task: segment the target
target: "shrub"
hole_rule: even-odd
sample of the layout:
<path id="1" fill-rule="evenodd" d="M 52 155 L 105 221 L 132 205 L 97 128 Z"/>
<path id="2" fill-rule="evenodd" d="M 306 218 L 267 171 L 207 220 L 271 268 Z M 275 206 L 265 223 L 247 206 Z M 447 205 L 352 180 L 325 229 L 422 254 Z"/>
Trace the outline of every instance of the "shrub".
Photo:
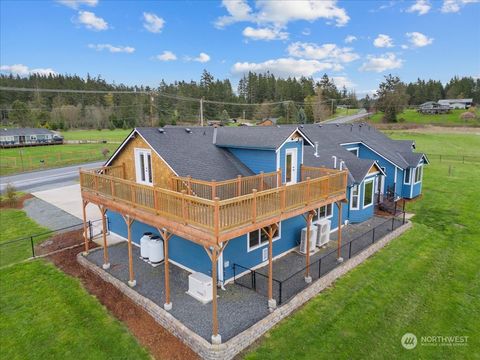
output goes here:
<path id="1" fill-rule="evenodd" d="M 8 183 L 6 190 L 5 195 L 7 203 L 12 207 L 16 206 L 18 200 L 16 187 Z"/>
<path id="2" fill-rule="evenodd" d="M 460 116 L 461 119 L 464 120 L 471 120 L 476 119 L 476 117 L 475 113 L 467 111 L 467 112 L 462 113 Z"/>
<path id="3" fill-rule="evenodd" d="M 106 158 L 110 152 L 111 151 L 107 148 L 103 148 L 101 152 L 102 152 L 102 155 Z"/>

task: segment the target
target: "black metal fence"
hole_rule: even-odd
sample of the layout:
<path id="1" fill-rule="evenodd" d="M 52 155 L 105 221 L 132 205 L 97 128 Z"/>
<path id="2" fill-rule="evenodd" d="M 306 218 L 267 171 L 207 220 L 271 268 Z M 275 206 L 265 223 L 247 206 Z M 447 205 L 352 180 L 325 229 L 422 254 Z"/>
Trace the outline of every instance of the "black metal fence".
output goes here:
<path id="1" fill-rule="evenodd" d="M 401 214 L 387 219 L 373 228 L 349 241 L 342 244 L 340 250 L 340 257 L 347 261 L 385 236 L 404 224 L 406 220 L 404 211 Z M 303 266 L 287 277 L 280 280 L 273 277 L 273 295 L 279 305 L 287 301 L 311 284 L 304 281 L 307 274 L 307 267 Z M 254 270 L 238 264 L 233 264 L 234 278 L 234 283 L 253 290 L 264 296 L 268 297 L 268 275 L 260 270 Z M 341 264 L 338 260 L 338 249 L 336 248 L 316 257 L 312 256 L 309 268 L 309 275 L 313 282 L 318 279 L 327 274 Z"/>
<path id="2" fill-rule="evenodd" d="M 0 267 L 22 261 L 31 258 L 44 255 L 82 243 L 84 241 L 83 234 L 83 222 L 77 224 L 62 228 L 49 231 L 7 241 L 0 243 Z M 94 234 L 93 223 L 97 221 L 88 221 L 87 226 L 88 240 L 92 241 Z"/>

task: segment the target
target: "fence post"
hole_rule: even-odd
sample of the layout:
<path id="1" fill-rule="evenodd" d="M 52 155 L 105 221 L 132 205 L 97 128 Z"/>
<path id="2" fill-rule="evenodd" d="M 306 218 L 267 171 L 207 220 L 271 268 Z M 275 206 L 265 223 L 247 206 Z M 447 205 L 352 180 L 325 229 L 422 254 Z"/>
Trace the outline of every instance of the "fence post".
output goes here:
<path id="1" fill-rule="evenodd" d="M 321 276 L 321 266 L 322 258 L 320 258 L 319 261 L 319 279 Z"/>
<path id="2" fill-rule="evenodd" d="M 351 247 L 352 241 L 350 241 L 349 244 L 349 260 L 351 257 Z"/>
<path id="3" fill-rule="evenodd" d="M 234 262 L 233 267 L 234 278 L 234 282 L 235 284 L 236 276 L 236 265 Z"/>
<path id="4" fill-rule="evenodd" d="M 373 228 L 372 235 L 372 245 L 375 241 L 375 229 L 377 228 Z"/>
<path id="5" fill-rule="evenodd" d="M 31 247 L 32 253 L 32 257 L 35 257 L 35 253 L 33 240 L 33 236 L 30 237 Z"/>
<path id="6" fill-rule="evenodd" d="M 395 218 L 393 216 L 392 218 L 392 232 L 394 229 L 394 222 Z"/>
<path id="7" fill-rule="evenodd" d="M 403 214 L 403 223 L 401 224 L 405 224 L 406 219 L 406 215 L 404 211 Z"/>
<path id="8" fill-rule="evenodd" d="M 279 282 L 279 306 L 282 302 L 282 283 L 284 282 L 280 281 Z"/>

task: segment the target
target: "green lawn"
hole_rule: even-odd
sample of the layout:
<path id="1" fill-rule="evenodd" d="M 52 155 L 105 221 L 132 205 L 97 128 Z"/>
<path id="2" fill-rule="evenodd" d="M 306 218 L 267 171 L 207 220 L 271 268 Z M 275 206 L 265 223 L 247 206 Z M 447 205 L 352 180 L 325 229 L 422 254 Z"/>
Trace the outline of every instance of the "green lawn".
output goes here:
<path id="1" fill-rule="evenodd" d="M 37 224 L 36 222 L 29 218 L 23 210 L 11 209 L 0 209 L 0 222 L 1 226 L 0 237 L 0 267 L 12 263 L 27 259 L 32 256 L 31 243 L 29 240 L 16 241 L 15 243 L 3 244 L 9 241 L 37 234 L 41 234 L 50 230 Z M 49 236 L 46 235 L 34 237 L 34 245 L 44 240 Z"/>
<path id="2" fill-rule="evenodd" d="M 447 114 L 429 115 L 424 115 L 419 113 L 415 110 L 411 109 L 407 109 L 402 113 L 398 114 L 397 119 L 398 117 L 399 122 L 425 124 L 460 126 L 467 125 L 480 125 L 480 114 L 477 110 L 477 120 L 461 120 L 460 115 L 467 110 L 456 109 Z M 383 113 L 377 112 L 369 118 L 369 121 L 375 123 L 382 123 Z M 403 121 L 400 119 L 404 119 Z"/>
<path id="3" fill-rule="evenodd" d="M 111 130 L 105 129 L 100 131 L 98 130 L 76 130 L 62 131 L 61 133 L 65 140 L 77 140 L 98 141 L 105 140 L 109 142 L 115 142 L 119 143 L 123 141 L 130 133 L 132 129 L 126 129 L 128 130 L 120 129 Z"/>
<path id="4" fill-rule="evenodd" d="M 110 150 L 110 156 L 119 144 L 66 144 L 64 145 L 44 146 L 4 149 L 0 149 L 0 175 L 4 175 L 26 171 L 65 166 L 79 164 L 87 162 L 98 161 L 105 159 L 102 150 L 106 148 Z"/>
<path id="5" fill-rule="evenodd" d="M 432 162 L 425 170 L 423 197 L 420 201 L 408 205 L 408 210 L 415 212 L 414 228 L 345 276 L 267 334 L 257 348 L 246 354 L 246 359 L 358 359 L 362 358 L 375 359 L 419 358 L 428 359 L 480 359 L 480 351 L 480 225 L 479 196 L 476 179 L 480 179 L 480 165 Z M 394 138 L 416 140 L 418 150 L 427 152 L 454 153 L 463 150 L 474 156 L 480 156 L 480 137 L 476 135 L 433 135 L 395 133 Z M 467 346 L 421 346 L 421 336 L 447 336 L 468 336 Z M 414 350 L 406 350 L 401 345 L 401 337 L 408 332 L 416 334 L 419 343 Z"/>
<path id="6" fill-rule="evenodd" d="M 84 290 L 78 280 L 67 276 L 50 264 L 42 260 L 25 263 L 0 270 L 0 316 L 0 340 L 1 358 L 6 359 L 61 359 L 150 359 L 146 350 L 140 346 L 123 324 L 113 318 L 101 304 Z"/>

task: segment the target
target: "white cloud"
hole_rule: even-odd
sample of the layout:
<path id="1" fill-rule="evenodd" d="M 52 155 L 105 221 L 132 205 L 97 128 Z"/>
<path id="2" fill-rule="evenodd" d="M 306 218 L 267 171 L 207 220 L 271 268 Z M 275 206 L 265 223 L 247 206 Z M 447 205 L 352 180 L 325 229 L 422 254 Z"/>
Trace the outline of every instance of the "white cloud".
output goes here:
<path id="1" fill-rule="evenodd" d="M 93 12 L 85 11 L 79 11 L 78 16 L 76 20 L 87 28 L 93 30 L 99 31 L 103 30 L 107 30 L 109 28 L 108 24 L 103 18 L 99 17 L 96 16 Z"/>
<path id="2" fill-rule="evenodd" d="M 231 70 L 233 74 L 237 74 L 238 75 L 246 73 L 250 71 L 260 73 L 268 71 L 278 76 L 283 77 L 293 76 L 297 77 L 304 76 L 311 76 L 316 73 L 327 70 L 340 71 L 344 68 L 341 65 L 328 62 L 321 62 L 317 60 L 296 59 L 290 58 L 280 58 L 265 61 L 260 63 L 238 62 L 234 64 Z"/>
<path id="3" fill-rule="evenodd" d="M 177 57 L 173 52 L 169 51 L 163 51 L 162 54 L 160 54 L 155 57 L 157 60 L 164 61 L 172 61 L 177 60 Z"/>
<path id="4" fill-rule="evenodd" d="M 106 50 L 112 53 L 133 53 L 135 50 L 135 48 L 128 46 L 116 46 L 109 44 L 89 44 L 88 47 L 95 50 L 100 51 Z"/>
<path id="5" fill-rule="evenodd" d="M 311 30 L 310 28 L 306 28 L 302 31 L 302 35 L 307 36 L 311 35 Z"/>
<path id="6" fill-rule="evenodd" d="M 357 40 L 357 37 L 352 35 L 348 35 L 344 40 L 345 43 L 351 43 Z"/>
<path id="7" fill-rule="evenodd" d="M 441 12 L 446 13 L 454 13 L 459 12 L 462 7 L 466 5 L 472 3 L 476 3 L 480 1 L 478 0 L 444 0 L 441 10 Z"/>
<path id="8" fill-rule="evenodd" d="M 288 39 L 288 32 L 283 32 L 278 28 L 258 28 L 246 27 L 243 31 L 244 36 L 253 40 L 264 40 L 268 41 L 275 40 L 284 40 Z"/>
<path id="9" fill-rule="evenodd" d="M 256 0 L 256 12 L 248 5 L 247 0 L 222 0 L 222 6 L 225 7 L 229 15 L 223 16 L 217 19 L 215 23 L 217 27 L 221 28 L 233 23 L 246 21 L 261 24 L 274 24 L 279 27 L 284 27 L 290 22 L 299 20 L 314 21 L 321 18 L 334 21 L 337 26 L 343 26 L 347 24 L 350 19 L 344 8 L 338 8 L 336 0 L 325 0 L 321 1 L 307 0 L 290 0 L 280 1 Z"/>
<path id="10" fill-rule="evenodd" d="M 206 62 L 210 61 L 211 57 L 207 54 L 203 52 L 201 52 L 198 56 L 193 58 L 188 56 L 184 57 L 185 61 L 194 61 L 202 63 L 206 63 Z"/>
<path id="11" fill-rule="evenodd" d="M 98 4 L 98 0 L 57 0 L 57 2 L 73 9 L 77 9 L 81 6 L 85 5 L 86 6 L 94 7 Z"/>
<path id="12" fill-rule="evenodd" d="M 143 12 L 144 21 L 143 25 L 145 29 L 146 29 L 150 32 L 155 33 L 160 33 L 163 28 L 165 24 L 165 23 L 164 19 L 160 17 L 153 13 Z"/>
<path id="13" fill-rule="evenodd" d="M 353 61 L 359 58 L 358 54 L 354 53 L 352 48 L 346 47 L 343 48 L 339 47 L 335 44 L 327 44 L 319 45 L 312 43 L 306 43 L 296 42 L 289 45 L 287 49 L 290 56 L 309 59 L 323 60 L 328 59 L 333 61 L 344 62 L 344 63 Z"/>
<path id="14" fill-rule="evenodd" d="M 382 48 L 389 47 L 393 47 L 393 40 L 390 36 L 383 34 L 379 34 L 373 43 L 375 47 Z"/>
<path id="15" fill-rule="evenodd" d="M 387 53 L 379 56 L 367 55 L 367 61 L 363 63 L 359 70 L 364 71 L 383 72 L 387 70 L 399 68 L 403 65 L 403 60 L 396 57 L 395 53 Z"/>
<path id="16" fill-rule="evenodd" d="M 50 68 L 41 68 L 31 69 L 27 66 L 22 64 L 15 64 L 13 65 L 4 65 L 0 66 L 0 71 L 10 73 L 16 75 L 22 76 L 26 76 L 32 74 L 46 75 L 53 74 L 51 75 L 57 74 L 57 72 Z"/>
<path id="17" fill-rule="evenodd" d="M 338 88 L 343 88 L 345 85 L 345 88 L 350 89 L 352 89 L 356 87 L 356 84 L 347 77 L 345 76 L 334 76 L 330 78 L 332 79 L 332 80 Z"/>
<path id="18" fill-rule="evenodd" d="M 410 43 L 411 43 L 412 47 L 423 47 L 432 44 L 432 43 L 434 39 L 427 36 L 421 33 L 417 32 L 413 32 L 409 33 L 406 33 L 406 37 L 407 36 Z"/>
<path id="19" fill-rule="evenodd" d="M 406 11 L 409 12 L 413 13 L 414 12 L 418 12 L 418 15 L 424 15 L 428 13 L 430 11 L 431 7 L 431 6 L 428 0 L 417 0 L 416 2 L 409 7 Z"/>

